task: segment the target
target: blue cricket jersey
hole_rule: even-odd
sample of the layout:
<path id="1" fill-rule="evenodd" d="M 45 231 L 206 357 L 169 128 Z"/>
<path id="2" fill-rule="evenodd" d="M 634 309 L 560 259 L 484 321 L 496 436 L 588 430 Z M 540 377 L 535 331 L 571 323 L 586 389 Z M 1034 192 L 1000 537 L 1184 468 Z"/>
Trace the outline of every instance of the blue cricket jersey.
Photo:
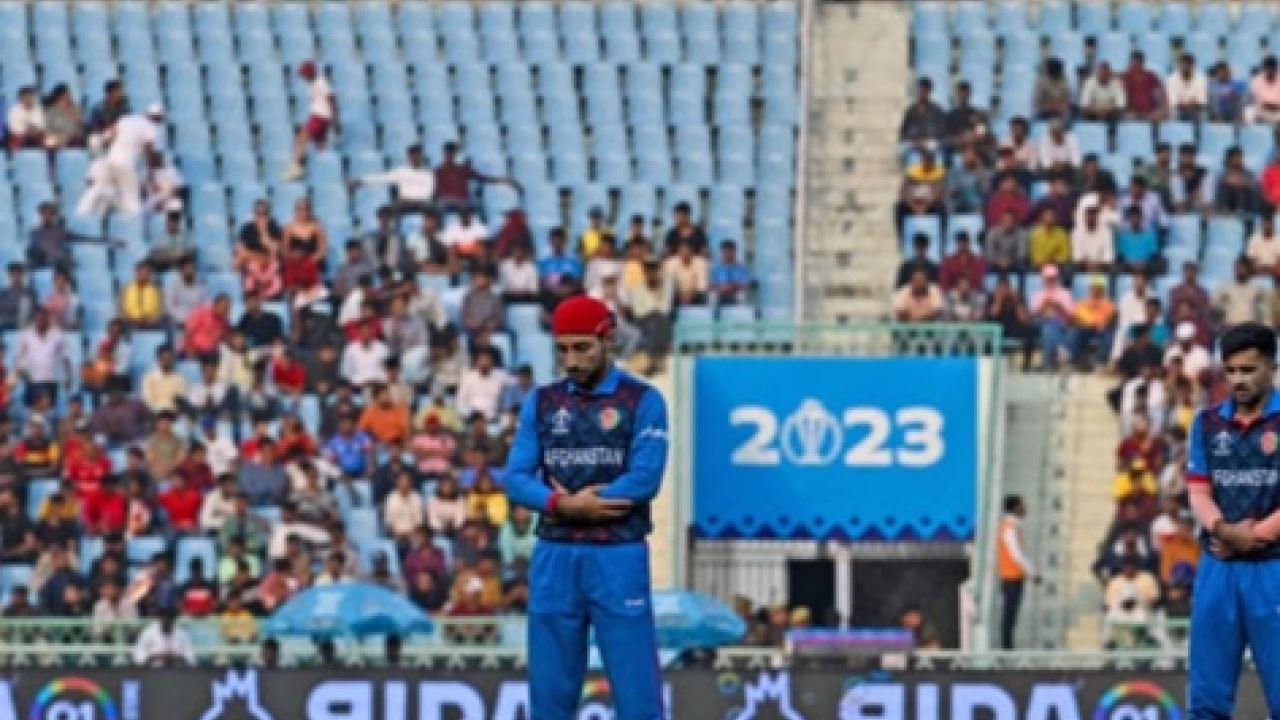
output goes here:
<path id="1" fill-rule="evenodd" d="M 1230 401 L 1200 411 L 1193 423 L 1189 436 L 1187 483 L 1211 483 L 1212 496 L 1227 523 L 1251 519 L 1261 521 L 1280 506 L 1280 393 L 1273 392 L 1267 401 L 1261 417 L 1246 424 L 1236 419 L 1234 402 Z M 1256 559 L 1280 557 L 1280 542 L 1247 556 Z M 1202 534 L 1201 543 L 1207 545 L 1208 531 Z"/>
<path id="2" fill-rule="evenodd" d="M 660 393 L 645 383 L 613 367 L 596 387 L 587 391 L 567 379 L 538 388 L 524 402 L 506 472 L 506 488 L 512 501 L 545 514 L 553 492 L 549 481 L 552 476 L 570 493 L 592 486 L 604 486 L 600 497 L 631 500 L 635 507 L 621 519 L 607 523 L 583 523 L 541 514 L 538 537 L 555 541 L 608 544 L 640 541 L 651 531 L 650 502 L 658 492 L 664 472 L 668 448 L 666 405 Z"/>

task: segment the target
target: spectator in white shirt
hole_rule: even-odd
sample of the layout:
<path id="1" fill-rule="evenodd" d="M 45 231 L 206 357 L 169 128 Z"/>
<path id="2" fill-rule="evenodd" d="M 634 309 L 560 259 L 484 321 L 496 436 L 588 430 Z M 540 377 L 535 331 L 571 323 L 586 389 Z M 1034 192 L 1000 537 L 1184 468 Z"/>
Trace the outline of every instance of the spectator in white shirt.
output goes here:
<path id="1" fill-rule="evenodd" d="M 338 110 L 336 98 L 326 78 L 318 72 L 314 62 L 308 59 L 298 66 L 298 74 L 307 82 L 309 98 L 309 115 L 304 125 L 300 128 L 296 137 L 292 163 L 285 171 L 283 179 L 287 181 L 297 180 L 303 173 L 303 163 L 309 143 L 313 143 L 319 151 L 323 151 L 327 145 L 330 129 L 338 131 Z"/>
<path id="2" fill-rule="evenodd" d="M 709 268 L 705 257 L 695 253 L 692 245 L 687 242 L 680 242 L 675 253 L 664 262 L 664 272 L 673 280 L 676 304 L 681 305 L 706 303 L 709 284 Z"/>
<path id="3" fill-rule="evenodd" d="M 496 359 L 490 348 L 481 348 L 475 354 L 472 368 L 463 373 L 457 392 L 457 404 L 459 416 L 468 417 L 478 412 L 491 422 L 498 417 L 500 400 L 504 389 L 510 380 L 508 373 L 503 369 L 496 366 Z"/>
<path id="4" fill-rule="evenodd" d="M 388 495 L 384 505 L 384 518 L 386 526 L 391 536 L 400 543 L 409 543 L 414 532 L 426 522 L 426 505 L 421 495 L 414 489 L 412 475 L 405 471 L 397 477 L 394 491 Z"/>
<path id="5" fill-rule="evenodd" d="M 524 303 L 537 302 L 539 295 L 538 267 L 532 261 L 529 247 L 524 243 L 517 243 L 513 248 L 512 257 L 501 261 L 499 265 L 499 280 L 502 290 L 502 297 L 508 303 Z"/>
<path id="6" fill-rule="evenodd" d="M 134 646 L 132 653 L 135 665 L 151 667 L 178 667 L 194 665 L 196 659 L 192 641 L 186 630 L 176 626 L 176 611 L 171 609 L 163 609 L 159 619 L 146 627 L 139 636 Z"/>
<path id="7" fill-rule="evenodd" d="M 1139 270 L 1133 273 L 1133 284 L 1117 301 L 1117 330 L 1113 344 L 1111 355 L 1113 361 L 1118 360 L 1123 352 L 1126 343 L 1133 328 L 1145 322 L 1147 301 L 1152 295 L 1146 271 Z"/>
<path id="8" fill-rule="evenodd" d="M 185 179 L 177 168 L 166 160 L 164 156 L 157 154 L 149 158 L 150 175 L 146 187 L 146 209 L 150 212 L 182 212 L 185 206 L 184 199 L 186 186 Z"/>
<path id="9" fill-rule="evenodd" d="M 117 628 L 118 624 L 136 621 L 138 617 L 138 610 L 136 605 L 130 598 L 124 597 L 120 586 L 115 580 L 107 579 L 101 587 L 99 599 L 94 604 L 92 613 L 93 629 L 96 634 L 102 634 Z"/>
<path id="10" fill-rule="evenodd" d="M 52 324 L 48 312 L 37 308 L 33 325 L 20 332 L 16 349 L 13 370 L 25 383 L 26 403 L 31 407 L 42 394 L 56 403 L 60 382 L 66 384 L 69 391 L 72 376 L 72 370 L 62 331 Z"/>
<path id="11" fill-rule="evenodd" d="M 1083 223 L 1075 227 L 1072 233 L 1072 261 L 1080 269 L 1089 272 L 1107 272 L 1115 262 L 1114 243 L 1114 231 L 1112 227 L 1100 221 L 1101 209 L 1097 206 L 1086 209 Z"/>
<path id="12" fill-rule="evenodd" d="M 1094 121 L 1115 122 L 1122 119 L 1126 105 L 1126 97 L 1123 84 L 1113 73 L 1110 65 L 1106 62 L 1099 62 L 1095 74 L 1087 78 L 1080 96 L 1079 104 L 1081 113 L 1085 119 Z"/>
<path id="13" fill-rule="evenodd" d="M 1262 71 L 1254 76 L 1250 83 L 1250 92 L 1251 102 L 1244 112 L 1244 120 L 1250 124 L 1265 124 L 1274 125 L 1280 122 L 1280 67 L 1275 56 L 1268 56 L 1263 62 Z"/>
<path id="14" fill-rule="evenodd" d="M 120 118 L 115 125 L 114 136 L 107 154 L 107 186 L 103 191 L 105 195 L 114 201 L 119 212 L 129 216 L 140 215 L 143 209 L 142 196 L 144 185 L 140 172 L 153 167 L 155 156 L 163 152 L 164 144 L 165 110 L 162 104 L 154 103 L 147 109 L 146 116 L 130 115 Z"/>
<path id="15" fill-rule="evenodd" d="M 601 239 L 594 255 L 587 261 L 584 277 L 584 288 L 587 293 L 598 296 L 602 290 L 604 278 L 610 276 L 621 276 L 623 264 L 621 260 L 616 257 L 616 251 L 612 236 L 608 236 Z"/>
<path id="16" fill-rule="evenodd" d="M 1277 265 L 1280 261 L 1280 238 L 1275 234 L 1274 220 L 1271 214 L 1263 212 L 1260 216 L 1260 223 L 1248 242 L 1246 252 L 1247 257 L 1251 261 L 1254 274 L 1259 275 L 1275 275 L 1278 269 Z"/>
<path id="17" fill-rule="evenodd" d="M 217 422 L 213 420 L 206 420 L 201 423 L 204 431 L 203 445 L 206 455 L 206 460 L 214 477 L 230 474 L 237 472 L 237 462 L 239 458 L 239 451 L 235 444 L 230 437 L 219 432 Z"/>
<path id="18" fill-rule="evenodd" d="M 1197 329 L 1194 323 L 1187 321 L 1183 321 L 1176 326 L 1175 333 L 1176 342 L 1172 343 L 1166 352 L 1164 360 L 1166 366 L 1176 359 L 1181 361 L 1181 373 L 1197 387 L 1201 384 L 1202 375 L 1212 367 L 1212 359 L 1207 349 L 1197 343 Z"/>
<path id="19" fill-rule="evenodd" d="M 395 191 L 395 201 L 391 207 L 397 218 L 407 214 L 419 214 L 425 216 L 432 213 L 434 208 L 432 201 L 435 191 L 435 175 L 433 170 L 427 165 L 421 144 L 413 144 L 406 149 L 406 164 L 386 172 L 371 174 L 351 182 L 352 189 L 365 185 L 391 185 Z"/>
<path id="20" fill-rule="evenodd" d="M 186 319 L 199 308 L 207 303 L 210 299 L 198 276 L 194 260 L 187 258 L 178 263 L 178 272 L 170 277 L 164 289 L 163 305 L 169 320 L 175 327 L 182 327 Z"/>
<path id="21" fill-rule="evenodd" d="M 386 383 L 386 361 L 390 355 L 387 346 L 376 338 L 376 328 L 368 323 L 361 328 L 359 341 L 348 345 L 344 351 L 341 363 L 342 376 L 355 386 L 361 387 L 374 383 Z"/>
<path id="22" fill-rule="evenodd" d="M 1194 56 L 1184 53 L 1180 58 L 1178 70 L 1171 74 L 1166 84 L 1167 99 L 1178 121 L 1195 123 L 1202 121 L 1208 102 L 1208 88 L 1206 76 L 1196 68 Z"/>
<path id="23" fill-rule="evenodd" d="M 1105 590 L 1106 612 L 1103 632 L 1105 641 L 1115 644 L 1123 634 L 1132 634 L 1134 625 L 1146 623 L 1160 598 L 1160 584 L 1151 573 L 1140 569 L 1137 557 L 1127 556 L 1121 560 L 1121 571 L 1109 579 Z"/>
<path id="24" fill-rule="evenodd" d="M 46 125 L 44 113 L 39 97 L 34 87 L 26 86 L 19 89 L 18 101 L 10 108 L 7 119 L 10 150 L 16 150 L 26 148 L 43 148 Z"/>
<path id="25" fill-rule="evenodd" d="M 1040 170 L 1047 173 L 1055 173 L 1070 174 L 1081 165 L 1081 155 L 1078 143 L 1073 133 L 1069 132 L 1063 119 L 1056 118 L 1050 121 L 1050 129 L 1041 142 L 1038 151 Z"/>
<path id="26" fill-rule="evenodd" d="M 485 245 L 489 237 L 489 230 L 480 218 L 469 208 L 464 208 L 460 210 L 458 219 L 445 229 L 441 239 L 444 244 L 460 257 L 469 257 L 475 259 L 484 255 Z"/>
<path id="27" fill-rule="evenodd" d="M 220 477 L 219 486 L 214 490 L 206 495 L 200 509 L 199 522 L 201 530 L 216 533 L 220 532 L 227 519 L 235 514 L 235 499 L 238 492 L 236 476 L 227 474 Z"/>

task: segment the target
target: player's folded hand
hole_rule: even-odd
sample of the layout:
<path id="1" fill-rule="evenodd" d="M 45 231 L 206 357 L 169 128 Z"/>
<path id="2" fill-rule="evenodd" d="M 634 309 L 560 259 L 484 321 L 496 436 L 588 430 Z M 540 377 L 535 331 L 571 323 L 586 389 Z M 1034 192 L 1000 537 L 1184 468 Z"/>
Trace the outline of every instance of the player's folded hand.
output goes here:
<path id="1" fill-rule="evenodd" d="M 609 499 L 599 497 L 602 486 L 592 486 L 575 493 L 570 493 L 553 478 L 551 483 L 554 490 L 561 496 L 556 505 L 557 513 L 570 518 L 593 521 L 604 521 L 617 519 L 623 517 L 631 510 L 632 502 L 627 500 Z"/>
<path id="2" fill-rule="evenodd" d="M 1226 558 L 1235 555 L 1251 552 L 1264 546 L 1266 542 L 1255 536 L 1254 529 L 1256 523 L 1252 520 L 1247 520 L 1236 523 L 1224 523 L 1217 530 L 1210 548 L 1220 557 Z"/>

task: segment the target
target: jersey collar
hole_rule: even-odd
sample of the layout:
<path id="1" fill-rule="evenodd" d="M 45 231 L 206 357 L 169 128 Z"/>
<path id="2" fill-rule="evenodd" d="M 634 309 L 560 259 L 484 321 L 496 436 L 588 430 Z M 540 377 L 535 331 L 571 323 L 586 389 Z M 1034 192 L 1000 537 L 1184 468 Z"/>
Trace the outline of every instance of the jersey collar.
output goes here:
<path id="1" fill-rule="evenodd" d="M 1278 415 L 1280 415 L 1280 393 L 1273 389 L 1264 405 L 1261 415 L 1257 420 L 1258 421 Z M 1235 405 L 1233 400 L 1229 399 L 1220 406 L 1219 411 L 1220 417 L 1233 423 L 1239 425 L 1244 425 L 1235 416 Z"/>
<path id="2" fill-rule="evenodd" d="M 606 395 L 614 393 L 618 387 L 621 376 L 621 372 L 613 365 L 610 366 L 605 376 L 594 388 L 588 390 L 579 386 L 571 380 L 566 379 L 566 385 L 571 391 L 591 395 Z"/>

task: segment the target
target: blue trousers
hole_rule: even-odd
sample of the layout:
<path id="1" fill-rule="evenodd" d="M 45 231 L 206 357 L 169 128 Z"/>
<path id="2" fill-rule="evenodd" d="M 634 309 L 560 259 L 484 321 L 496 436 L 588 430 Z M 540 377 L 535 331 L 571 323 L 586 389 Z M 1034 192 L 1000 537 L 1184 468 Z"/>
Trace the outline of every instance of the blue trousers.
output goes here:
<path id="1" fill-rule="evenodd" d="M 1253 562 L 1222 561 L 1206 553 L 1201 556 L 1194 591 L 1193 615 L 1190 634 L 1188 720 L 1231 720 L 1246 646 L 1251 650 L 1271 717 L 1280 717 L 1280 560 Z"/>
<path id="2" fill-rule="evenodd" d="M 592 628 L 604 663 L 618 720 L 664 720 L 662 686 L 650 592 L 648 549 L 644 542 L 615 545 L 589 545 L 538 541 L 531 559 L 528 628 L 528 669 L 532 720 L 575 720 L 582 696 L 587 669 Z"/>

